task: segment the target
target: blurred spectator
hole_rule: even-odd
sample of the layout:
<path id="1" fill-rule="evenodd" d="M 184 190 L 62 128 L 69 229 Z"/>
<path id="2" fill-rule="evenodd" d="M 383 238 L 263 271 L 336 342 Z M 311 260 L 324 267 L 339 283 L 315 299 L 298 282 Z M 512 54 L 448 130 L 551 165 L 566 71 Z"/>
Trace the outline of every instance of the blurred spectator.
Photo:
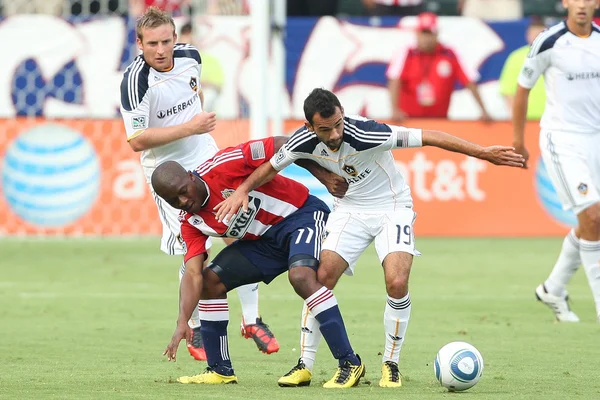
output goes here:
<path id="1" fill-rule="evenodd" d="M 338 0 L 287 0 L 287 16 L 333 16 L 337 14 L 338 8 Z M 259 0 L 263 2 L 268 0 Z M 280 2 L 284 0 L 276 0 Z"/>
<path id="2" fill-rule="evenodd" d="M 492 21 L 515 20 L 523 17 L 522 0 L 458 0 L 458 9 L 462 16 L 479 18 L 488 21 Z"/>
<path id="3" fill-rule="evenodd" d="M 217 102 L 223 86 L 224 80 L 224 72 L 218 59 L 214 56 L 207 52 L 200 50 L 201 62 L 201 69 L 200 78 L 201 88 L 204 95 L 204 102 L 203 107 L 204 111 L 215 111 Z M 186 43 L 195 45 L 195 41 L 193 35 L 193 28 L 190 22 L 181 26 L 178 43 Z"/>
<path id="4" fill-rule="evenodd" d="M 499 81 L 500 85 L 500 92 L 506 100 L 508 109 L 512 112 L 514 96 L 517 88 L 517 79 L 526 58 L 529 52 L 529 48 L 533 41 L 545 28 L 545 26 L 541 18 L 533 17 L 527 30 L 526 39 L 528 44 L 510 53 L 503 67 Z M 545 106 L 546 97 L 542 75 L 535 85 L 531 90 L 528 101 L 528 106 L 527 119 L 532 120 L 540 120 Z"/>
<path id="5" fill-rule="evenodd" d="M 135 16 L 142 15 L 149 6 L 154 6 L 169 13 L 175 17 L 183 15 L 190 15 L 189 11 L 191 0 L 129 0 L 130 6 L 130 13 Z"/>
<path id="6" fill-rule="evenodd" d="M 68 13 L 70 9 L 70 15 L 79 16 L 116 14 L 123 15 L 129 15 L 128 0 L 65 0 L 65 6 Z"/>
<path id="7" fill-rule="evenodd" d="M 392 107 L 392 119 L 401 120 L 407 117 L 429 117 L 446 118 L 455 82 L 459 81 L 470 90 L 481 109 L 483 121 L 490 119 L 474 82 L 476 77 L 469 78 L 454 52 L 438 42 L 438 31 L 437 16 L 429 11 L 418 15 L 417 32 L 417 46 L 402 52 L 393 58 L 387 70 L 388 85 Z"/>
<path id="8" fill-rule="evenodd" d="M 424 0 L 362 0 L 363 4 L 369 15 L 378 16 L 394 15 L 395 16 L 408 16 L 417 15 L 424 11 Z"/>

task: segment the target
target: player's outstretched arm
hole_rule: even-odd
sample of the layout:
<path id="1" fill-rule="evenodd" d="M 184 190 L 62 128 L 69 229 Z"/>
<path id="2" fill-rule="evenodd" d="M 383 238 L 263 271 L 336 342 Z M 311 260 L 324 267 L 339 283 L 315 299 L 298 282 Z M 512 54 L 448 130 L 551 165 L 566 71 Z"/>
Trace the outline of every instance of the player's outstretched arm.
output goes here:
<path id="1" fill-rule="evenodd" d="M 518 153 L 524 156 L 525 162 L 524 168 L 526 168 L 526 162 L 528 161 L 529 155 L 524 143 L 525 128 L 527 111 L 528 111 L 528 101 L 530 90 L 518 84 L 513 102 L 512 118 L 513 126 L 513 145 Z"/>
<path id="2" fill-rule="evenodd" d="M 205 256 L 203 254 L 190 258 L 186 263 L 186 268 L 180 284 L 180 300 L 179 315 L 177 321 L 177 326 L 169 344 L 163 353 L 169 361 L 175 361 L 177 350 L 181 340 L 185 338 L 188 343 L 190 342 L 190 331 L 188 325 L 188 321 L 199 301 L 203 283 L 202 272 L 202 267 L 204 262 Z"/>
<path id="3" fill-rule="evenodd" d="M 432 146 L 444 149 L 450 151 L 460 153 L 487 161 L 496 165 L 502 165 L 514 167 L 523 167 L 525 160 L 521 154 L 516 153 L 514 147 L 502 146 L 495 146 L 483 147 L 479 145 L 440 131 L 427 130 L 423 130 L 422 137 L 422 142 L 423 146 Z"/>
<path id="4" fill-rule="evenodd" d="M 213 112 L 202 112 L 197 114 L 189 121 L 178 125 L 167 127 L 153 127 L 145 129 L 138 134 L 129 139 L 129 143 L 132 149 L 136 152 L 146 150 L 170 143 L 182 138 L 197 134 L 201 134 L 210 132 L 214 130 L 216 126 L 216 114 Z"/>
<path id="5" fill-rule="evenodd" d="M 295 161 L 295 164 L 307 170 L 324 185 L 332 196 L 339 198 L 343 197 L 348 189 L 349 185 L 347 181 L 342 177 L 328 170 L 311 160 L 305 159 L 300 159 Z"/>

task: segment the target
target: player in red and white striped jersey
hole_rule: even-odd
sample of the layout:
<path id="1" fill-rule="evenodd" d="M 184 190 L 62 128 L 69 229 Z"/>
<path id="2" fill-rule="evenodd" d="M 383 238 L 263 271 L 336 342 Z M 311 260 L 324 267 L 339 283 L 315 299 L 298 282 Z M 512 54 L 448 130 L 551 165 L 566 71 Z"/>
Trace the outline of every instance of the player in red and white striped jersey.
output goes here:
<path id="1" fill-rule="evenodd" d="M 184 257 L 186 266 L 180 289 L 180 311 L 176 330 L 165 352 L 169 360 L 174 360 L 179 343 L 188 333 L 186 322 L 198 303 L 202 335 L 209 368 L 201 374 L 178 378 L 180 383 L 216 384 L 237 382 L 229 356 L 227 333 L 229 313 L 226 293 L 239 286 L 262 281 L 268 283 L 287 270 L 289 281 L 319 322 L 322 334 L 339 364 L 338 371 L 323 387 L 342 388 L 355 386 L 364 374 L 364 366 L 350 345 L 340 311 L 333 293 L 317 281 L 317 271 L 325 225 L 329 210 L 323 202 L 308 193 L 308 189 L 298 182 L 279 176 L 251 193 L 247 212 L 242 207 L 227 220 L 217 220 L 213 208 L 232 193 L 254 170 L 272 158 L 288 138 L 279 137 L 248 142 L 219 152 L 210 160 L 200 165 L 194 172 L 187 171 L 175 161 L 168 161 L 156 168 L 151 179 L 152 187 L 158 195 L 173 207 L 185 211 L 181 215 L 181 233 L 187 249 Z M 206 241 L 209 236 L 227 237 L 240 239 L 227 247 L 203 270 L 203 264 L 206 258 Z M 316 175 L 332 174 L 315 164 L 308 169 Z"/>

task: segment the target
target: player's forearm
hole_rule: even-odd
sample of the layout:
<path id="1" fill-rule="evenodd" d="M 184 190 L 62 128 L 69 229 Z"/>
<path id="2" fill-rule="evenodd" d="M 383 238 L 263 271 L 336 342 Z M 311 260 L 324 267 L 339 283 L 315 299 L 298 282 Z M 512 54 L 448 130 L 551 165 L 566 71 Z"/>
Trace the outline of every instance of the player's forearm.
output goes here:
<path id="1" fill-rule="evenodd" d="M 330 172 L 315 162 L 311 160 L 305 159 L 300 159 L 295 161 L 295 164 L 305 169 L 311 173 L 315 178 L 322 182 L 325 176 L 327 176 Z"/>
<path id="2" fill-rule="evenodd" d="M 522 87 L 518 84 L 513 103 L 512 115 L 513 129 L 513 146 L 520 148 L 524 145 L 525 124 L 528 107 L 528 99 L 530 90 Z"/>
<path id="3" fill-rule="evenodd" d="M 146 150 L 164 145 L 194 134 L 194 132 L 187 123 L 177 125 L 168 127 L 155 127 L 146 129 L 138 136 L 129 141 L 129 144 L 135 152 Z"/>
<path id="4" fill-rule="evenodd" d="M 444 149 L 450 151 L 460 153 L 481 159 L 483 152 L 483 147 L 479 145 L 440 131 L 427 130 L 423 130 L 422 137 L 422 142 L 423 146 L 432 146 Z"/>
<path id="5" fill-rule="evenodd" d="M 186 264 L 186 271 L 183 276 L 180 285 L 180 298 L 178 324 L 187 324 L 187 322 L 191 317 L 194 310 L 197 306 L 199 301 L 203 283 L 201 270 L 204 259 L 203 255 L 190 259 Z M 200 264 L 198 265 L 191 265 L 191 263 Z"/>
<path id="6" fill-rule="evenodd" d="M 246 193 L 246 194 L 255 189 L 270 181 L 277 175 L 278 171 L 274 169 L 270 162 L 271 161 L 267 161 L 259 167 L 238 187 L 237 191 Z"/>

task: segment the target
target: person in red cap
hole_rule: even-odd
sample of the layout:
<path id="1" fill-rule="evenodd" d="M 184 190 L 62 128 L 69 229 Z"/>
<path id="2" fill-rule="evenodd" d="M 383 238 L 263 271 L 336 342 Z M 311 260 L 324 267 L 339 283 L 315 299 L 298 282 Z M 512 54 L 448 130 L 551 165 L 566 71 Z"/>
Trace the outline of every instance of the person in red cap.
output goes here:
<path id="1" fill-rule="evenodd" d="M 478 77 L 468 77 L 458 57 L 453 50 L 441 44 L 438 40 L 438 27 L 437 16 L 430 12 L 425 12 L 418 15 L 417 28 L 417 45 L 401 52 L 394 57 L 389 65 L 386 73 L 392 108 L 392 120 L 401 120 L 408 117 L 417 118 L 447 118 L 450 100 L 456 80 L 470 90 L 481 109 L 481 120 L 490 120 L 475 82 Z"/>

